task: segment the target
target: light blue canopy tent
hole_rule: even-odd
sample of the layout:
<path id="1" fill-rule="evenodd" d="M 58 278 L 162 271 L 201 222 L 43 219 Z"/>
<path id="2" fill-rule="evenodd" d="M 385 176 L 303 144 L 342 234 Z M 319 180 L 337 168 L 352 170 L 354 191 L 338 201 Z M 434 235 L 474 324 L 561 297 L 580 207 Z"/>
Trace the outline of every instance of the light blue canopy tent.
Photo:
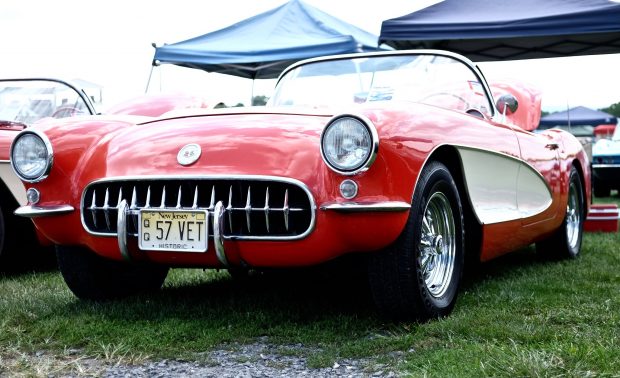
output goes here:
<path id="1" fill-rule="evenodd" d="M 319 56 L 380 50 L 377 46 L 378 37 L 342 21 L 299 0 L 292 0 L 283 5 L 220 30 L 173 44 L 156 47 L 153 65 L 170 64 L 254 79 L 276 78 L 286 66 L 298 60 Z"/>

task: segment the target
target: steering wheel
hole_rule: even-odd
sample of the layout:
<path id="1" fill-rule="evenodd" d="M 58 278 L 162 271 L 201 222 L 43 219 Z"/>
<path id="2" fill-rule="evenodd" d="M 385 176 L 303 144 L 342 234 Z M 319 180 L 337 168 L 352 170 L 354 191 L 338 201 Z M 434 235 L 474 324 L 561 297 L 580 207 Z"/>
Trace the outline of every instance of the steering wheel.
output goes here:
<path id="1" fill-rule="evenodd" d="M 84 112 L 80 109 L 74 106 L 64 106 L 55 110 L 51 116 L 51 117 L 56 118 L 63 118 L 84 114 Z"/>

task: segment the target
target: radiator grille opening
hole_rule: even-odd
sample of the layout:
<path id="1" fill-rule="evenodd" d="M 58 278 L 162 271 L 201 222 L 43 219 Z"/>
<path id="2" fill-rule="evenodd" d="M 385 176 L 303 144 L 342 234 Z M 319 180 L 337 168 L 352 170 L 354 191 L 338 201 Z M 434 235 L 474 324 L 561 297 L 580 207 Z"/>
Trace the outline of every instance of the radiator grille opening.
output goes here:
<path id="1" fill-rule="evenodd" d="M 159 208 L 168 210 L 181 209 L 199 209 L 213 212 L 216 202 L 221 201 L 225 207 L 224 222 L 224 238 L 259 239 L 288 239 L 302 237 L 313 227 L 315 206 L 310 194 L 300 182 L 278 178 L 216 178 L 192 178 L 190 179 L 164 179 L 108 180 L 92 183 L 85 189 L 81 207 L 83 223 L 87 231 L 95 234 L 113 236 L 117 234 L 118 207 L 122 200 L 126 201 L 129 207 L 127 223 L 127 235 L 137 235 L 138 214 L 141 208 Z"/>

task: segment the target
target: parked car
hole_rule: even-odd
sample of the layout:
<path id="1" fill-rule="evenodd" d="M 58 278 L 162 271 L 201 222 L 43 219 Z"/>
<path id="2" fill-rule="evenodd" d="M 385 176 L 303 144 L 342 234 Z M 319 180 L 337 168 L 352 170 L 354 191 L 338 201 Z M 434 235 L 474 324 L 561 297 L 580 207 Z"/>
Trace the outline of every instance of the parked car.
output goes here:
<path id="1" fill-rule="evenodd" d="M 604 138 L 597 140 L 592 149 L 592 184 L 595 196 L 600 197 L 606 197 L 610 195 L 612 189 L 620 190 L 620 128 L 615 127 L 611 139 Z"/>
<path id="2" fill-rule="evenodd" d="M 89 97 L 74 84 L 68 81 L 48 78 L 26 78 L 22 79 L 0 79 L 0 268 L 4 265 L 7 255 L 17 255 L 18 250 L 35 248 L 38 244 L 49 245 L 50 243 L 43 235 L 37 234 L 31 221 L 16 217 L 13 213 L 19 206 L 27 203 L 26 190 L 9 165 L 9 152 L 11 143 L 20 131 L 39 122 L 78 116 L 91 116 L 96 114 L 95 108 Z M 165 113 L 190 108 L 204 108 L 209 106 L 201 97 L 185 94 L 158 94 L 138 97 L 118 103 L 107 110 L 107 114 L 122 117 L 127 114 L 156 117 Z M 73 131 L 67 130 L 68 135 Z"/>
<path id="3" fill-rule="evenodd" d="M 31 125 L 44 119 L 58 119 L 80 115 L 95 115 L 95 109 L 89 98 L 75 86 L 68 82 L 56 79 L 42 78 L 27 78 L 25 79 L 0 79 L 0 268 L 10 254 L 16 255 L 19 249 L 23 250 L 35 246 L 36 235 L 32 222 L 17 217 L 12 214 L 19 206 L 27 203 L 26 192 L 20 180 L 10 167 L 9 156 L 10 145 L 19 132 Z"/>
<path id="4" fill-rule="evenodd" d="M 15 213 L 32 218 L 43 234 L 57 245 L 58 266 L 69 288 L 81 299 L 104 300 L 161 288 L 170 266 L 225 269 L 311 266 L 354 252 L 366 253 L 371 291 L 380 312 L 398 318 L 428 319 L 449 314 L 455 303 L 466 256 L 485 261 L 535 242 L 543 253 L 570 258 L 580 254 L 583 224 L 590 197 L 589 159 L 575 137 L 561 130 L 531 133 L 538 123 L 540 104 L 519 107 L 519 97 L 529 96 L 525 87 L 502 86 L 505 92 L 495 102 L 490 88 L 475 65 L 464 57 L 444 51 L 418 50 L 370 53 L 316 58 L 296 63 L 283 72 L 267 107 L 190 111 L 134 123 L 71 119 L 23 130 L 11 146 L 12 165 L 28 189 L 30 202 Z"/>
<path id="5" fill-rule="evenodd" d="M 203 98 L 195 95 L 183 93 L 158 93 L 138 96 L 121 102 L 114 105 L 106 110 L 106 114 L 127 115 L 140 115 L 145 116 L 158 117 L 166 113 L 177 111 L 181 111 L 185 109 L 210 108 L 213 106 Z"/>

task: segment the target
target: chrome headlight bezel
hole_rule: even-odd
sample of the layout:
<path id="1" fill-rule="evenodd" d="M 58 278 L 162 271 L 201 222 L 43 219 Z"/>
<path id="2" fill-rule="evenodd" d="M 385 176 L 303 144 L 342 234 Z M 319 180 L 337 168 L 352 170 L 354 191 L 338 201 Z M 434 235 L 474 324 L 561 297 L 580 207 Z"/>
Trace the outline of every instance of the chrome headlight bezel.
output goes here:
<path id="1" fill-rule="evenodd" d="M 14 140 L 11 145 L 10 152 L 10 159 L 12 168 L 16 175 L 23 181 L 31 183 L 37 183 L 47 178 L 52 168 L 54 157 L 52 146 L 47 136 L 42 132 L 32 129 L 28 129 L 21 132 Z M 44 164 L 43 169 L 39 170 L 36 175 L 27 175 L 18 167 L 13 154 L 16 152 L 16 147 L 20 140 L 26 135 L 30 135 L 38 138 L 40 142 L 45 149 L 46 155 L 44 158 Z"/>
<path id="2" fill-rule="evenodd" d="M 322 132 L 320 140 L 320 150 L 322 158 L 326 165 L 333 171 L 346 176 L 354 175 L 368 170 L 375 160 L 377 156 L 379 147 L 379 139 L 377 131 L 373 123 L 368 118 L 361 115 L 345 114 L 340 114 L 329 120 Z M 346 167 L 339 166 L 328 157 L 325 150 L 325 137 L 330 128 L 332 127 L 342 120 L 352 120 L 358 122 L 364 129 L 367 133 L 370 140 L 370 144 L 367 156 L 359 163 L 354 166 L 346 168 Z"/>

